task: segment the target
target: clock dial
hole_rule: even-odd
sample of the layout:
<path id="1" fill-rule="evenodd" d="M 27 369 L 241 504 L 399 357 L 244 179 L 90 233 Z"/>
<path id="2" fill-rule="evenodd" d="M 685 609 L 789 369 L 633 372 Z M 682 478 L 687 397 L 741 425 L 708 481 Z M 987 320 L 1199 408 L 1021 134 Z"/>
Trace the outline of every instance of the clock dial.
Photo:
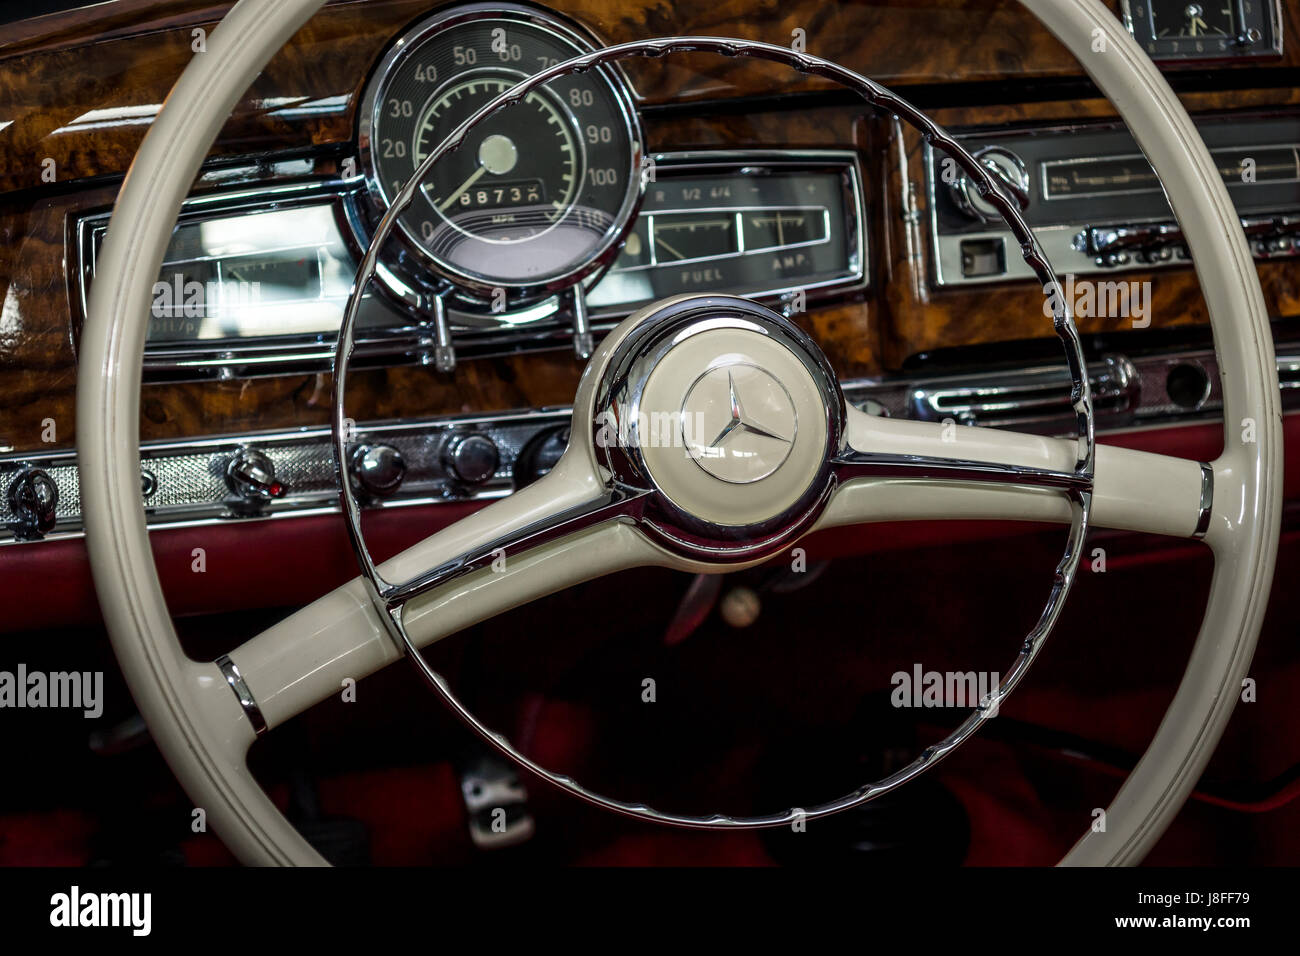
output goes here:
<path id="1" fill-rule="evenodd" d="M 1182 38 L 1230 37 L 1236 34 L 1235 0 L 1206 0 L 1202 2 L 1187 2 L 1183 0 L 1153 0 L 1151 7 L 1152 28 L 1157 39 Z"/>

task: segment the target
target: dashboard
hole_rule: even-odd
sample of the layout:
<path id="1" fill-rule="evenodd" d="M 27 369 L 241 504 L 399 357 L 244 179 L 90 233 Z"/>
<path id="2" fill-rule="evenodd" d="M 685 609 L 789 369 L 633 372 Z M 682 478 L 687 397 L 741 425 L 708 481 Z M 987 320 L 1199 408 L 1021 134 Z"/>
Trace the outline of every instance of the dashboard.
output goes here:
<path id="1" fill-rule="evenodd" d="M 228 121 L 179 219 L 154 288 L 141 412 L 141 493 L 151 527 L 176 531 L 280 522 L 338 511 L 338 480 L 329 441 L 329 374 L 337 333 L 362 254 L 387 216 L 396 226 L 362 295 L 347 405 L 357 427 L 345 472 L 370 509 L 422 508 L 435 515 L 510 493 L 546 473 L 565 446 L 569 403 L 586 359 L 603 334 L 641 306 L 681 292 L 739 293 L 778 308 L 814 333 L 854 403 L 883 415 L 1057 433 L 1070 430 L 1070 386 L 1043 297 L 1007 229 L 949 159 L 900 123 L 819 80 L 769 65 L 693 54 L 603 66 L 554 80 L 495 112 L 421 176 L 404 209 L 393 204 L 441 142 L 519 79 L 606 44 L 659 35 L 733 35 L 805 47 L 893 86 L 951 129 L 1018 200 L 1059 272 L 1098 295 L 1075 303 L 1102 431 L 1130 437 L 1205 423 L 1220 410 L 1218 376 L 1194 268 L 1163 192 L 1133 139 L 1052 38 L 1013 2 L 792 4 L 742 15 L 695 0 L 671 6 L 568 0 L 544 6 L 378 0 L 329 4 L 270 64 Z M 0 71 L 15 79 L 0 95 L 0 278 L 6 285 L 0 345 L 0 557 L 80 538 L 73 404 L 78 336 L 117 189 L 159 103 L 217 16 L 209 3 L 122 0 L 24 22 L 0 48 Z M 1289 411 L 1300 394 L 1300 101 L 1295 12 L 1262 0 L 1117 0 L 1112 9 L 1160 63 L 1197 119 L 1238 208 L 1276 324 L 1279 370 Z M 66 79 L 70 57 L 89 63 L 90 79 Z"/>

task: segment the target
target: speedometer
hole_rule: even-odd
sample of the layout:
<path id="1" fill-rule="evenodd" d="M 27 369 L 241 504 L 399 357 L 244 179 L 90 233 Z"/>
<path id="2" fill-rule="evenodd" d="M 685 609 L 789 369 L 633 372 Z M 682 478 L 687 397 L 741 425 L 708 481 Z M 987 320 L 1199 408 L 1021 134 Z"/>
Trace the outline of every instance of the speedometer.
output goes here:
<path id="1" fill-rule="evenodd" d="M 556 225 L 573 207 L 573 200 L 581 181 L 583 150 L 561 105 L 535 90 L 509 116 L 509 128 L 474 137 L 478 150 L 457 152 L 446 158 L 434 179 L 424 184 L 424 190 L 439 217 L 458 230 L 499 243 L 524 242 Z M 446 88 L 427 107 L 416 125 L 413 150 L 415 164 L 422 163 L 450 129 L 456 128 L 488 99 L 510 89 L 514 80 L 490 76 L 470 76 Z M 431 235 L 442 234 L 452 255 L 460 244 L 449 231 L 432 228 Z"/>
<path id="2" fill-rule="evenodd" d="M 615 68 L 605 67 L 552 81 L 478 123 L 461 146 L 436 162 L 397 222 L 405 246 L 424 265 L 463 294 L 489 299 L 504 288 L 515 305 L 574 284 L 609 262 L 630 225 L 641 196 L 642 136 L 626 85 Z M 458 8 L 418 24 L 397 40 L 369 82 L 360 117 L 359 140 L 368 193 L 380 213 L 444 138 L 492 100 L 530 74 L 594 48 L 578 32 L 555 19 L 524 7 L 478 5 Z"/>

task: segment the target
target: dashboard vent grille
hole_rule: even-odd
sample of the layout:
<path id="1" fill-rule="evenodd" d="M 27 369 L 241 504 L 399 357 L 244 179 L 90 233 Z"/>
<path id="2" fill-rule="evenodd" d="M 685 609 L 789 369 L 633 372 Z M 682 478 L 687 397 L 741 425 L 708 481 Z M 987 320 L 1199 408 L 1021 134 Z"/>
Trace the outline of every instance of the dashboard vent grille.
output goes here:
<path id="1" fill-rule="evenodd" d="M 1046 366 L 1037 368 L 946 378 L 912 389 L 910 404 L 913 417 L 930 421 L 953 420 L 962 424 L 1006 427 L 1070 415 L 1072 380 L 1064 367 Z M 1089 366 L 1089 375 L 1096 414 L 1123 413 L 1135 408 L 1139 395 L 1139 378 L 1130 361 L 1121 357 L 1109 357 Z M 1296 382 L 1300 385 L 1300 368 L 1298 364 Z"/>

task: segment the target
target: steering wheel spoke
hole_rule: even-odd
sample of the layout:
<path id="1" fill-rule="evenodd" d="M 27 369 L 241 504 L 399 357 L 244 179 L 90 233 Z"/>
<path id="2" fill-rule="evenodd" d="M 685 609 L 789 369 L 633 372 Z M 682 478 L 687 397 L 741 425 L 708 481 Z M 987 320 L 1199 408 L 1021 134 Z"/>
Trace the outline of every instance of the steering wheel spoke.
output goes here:
<path id="1" fill-rule="evenodd" d="M 850 406 L 847 410 L 846 448 L 835 460 L 838 487 L 818 527 L 897 520 L 1020 520 L 1065 523 L 1071 520 L 1070 495 L 1091 494 L 1091 523 L 1094 527 L 1199 538 L 1208 530 L 1213 499 L 1213 468 L 1204 463 L 1106 445 L 1096 445 L 1092 471 L 1086 470 L 1078 441 L 980 427 L 891 419 L 871 415 Z"/>
<path id="2" fill-rule="evenodd" d="M 379 591 L 379 597 L 390 610 L 397 610 L 423 595 L 449 584 L 461 577 L 494 566 L 532 549 L 543 547 L 607 521 L 622 521 L 635 525 L 647 492 L 613 485 L 597 497 L 561 510 L 471 548 L 399 584 L 390 584 Z"/>
<path id="3" fill-rule="evenodd" d="M 662 553 L 633 528 L 639 500 L 635 493 L 606 490 L 576 453 L 571 453 L 539 481 L 434 534 L 378 566 L 380 579 L 404 581 L 379 593 L 384 606 L 377 606 L 364 576 L 343 585 L 241 645 L 228 656 L 242 676 L 264 726 L 271 729 L 339 691 L 347 679 L 358 681 L 401 657 L 406 649 L 395 639 L 382 607 L 399 616 L 401 625 L 415 648 L 422 648 L 478 622 L 545 595 L 615 571 L 663 561 Z"/>

